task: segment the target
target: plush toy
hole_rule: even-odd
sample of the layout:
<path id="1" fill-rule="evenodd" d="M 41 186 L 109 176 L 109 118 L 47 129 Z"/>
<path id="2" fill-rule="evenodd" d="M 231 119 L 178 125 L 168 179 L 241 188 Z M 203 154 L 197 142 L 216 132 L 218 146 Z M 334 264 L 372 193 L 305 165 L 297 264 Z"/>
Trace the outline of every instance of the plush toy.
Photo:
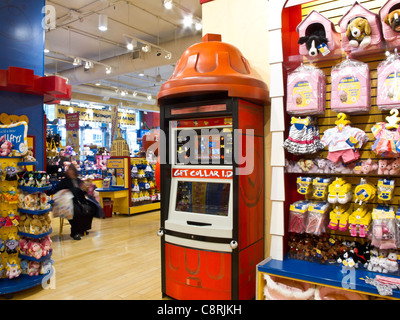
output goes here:
<path id="1" fill-rule="evenodd" d="M 358 17 L 351 20 L 347 28 L 346 35 L 348 37 L 350 46 L 354 48 L 365 48 L 370 45 L 372 39 L 371 36 L 372 31 L 369 23 L 367 19 L 360 17 Z"/>
<path id="2" fill-rule="evenodd" d="M 386 262 L 386 266 L 385 266 L 389 273 L 397 272 L 399 270 L 399 266 L 397 260 L 397 254 L 394 252 L 389 252 L 387 258 Z"/>
<path id="3" fill-rule="evenodd" d="M 299 167 L 301 168 L 302 172 L 310 173 L 317 172 L 318 168 L 315 163 L 311 160 L 300 159 L 298 162 Z M 138 172 L 142 171 L 144 170 L 141 170 Z M 140 177 L 139 174 L 138 176 Z"/>
<path id="4" fill-rule="evenodd" d="M 28 240 L 27 239 L 22 237 L 19 241 L 19 245 L 20 251 L 21 254 L 26 255 L 29 248 L 28 244 Z"/>
<path id="5" fill-rule="evenodd" d="M 21 260 L 20 264 L 21 270 L 21 274 L 28 274 L 28 268 L 29 264 L 28 260 Z"/>
<path id="6" fill-rule="evenodd" d="M 329 160 L 317 158 L 316 160 L 317 168 L 317 172 L 320 173 L 330 173 L 331 171 L 329 165 L 328 167 L 328 162 Z"/>
<path id="7" fill-rule="evenodd" d="M 42 223 L 39 218 L 38 215 L 34 215 L 32 220 L 31 220 L 29 233 L 32 234 L 37 235 L 42 233 Z"/>
<path id="8" fill-rule="evenodd" d="M 46 256 L 50 253 L 51 249 L 52 242 L 49 236 L 47 236 L 42 239 L 41 239 L 40 243 L 42 250 L 42 256 Z"/>
<path id="9" fill-rule="evenodd" d="M 18 253 L 18 248 L 19 242 L 16 238 L 16 236 L 12 233 L 11 232 L 8 236 L 8 239 L 5 241 L 6 249 L 7 254 L 11 254 Z"/>
<path id="10" fill-rule="evenodd" d="M 372 173 L 378 170 L 378 164 L 373 161 L 370 159 L 362 161 L 361 167 L 361 171 L 363 174 L 367 174 Z"/>
<path id="11" fill-rule="evenodd" d="M 7 140 L 3 141 L 0 147 L 0 156 L 7 157 L 11 153 L 12 147 L 13 146 L 11 142 Z"/>
<path id="12" fill-rule="evenodd" d="M 306 36 L 300 37 L 298 41 L 298 44 L 305 44 L 310 56 L 314 57 L 318 55 L 319 53 L 318 47 L 321 45 L 325 44 L 327 47 L 329 41 L 326 37 L 326 36 L 324 28 L 320 29 L 317 29 L 313 31 L 310 35 Z"/>
<path id="13" fill-rule="evenodd" d="M 31 276 L 35 276 L 39 275 L 41 265 L 40 262 L 32 261 L 31 260 L 28 264 L 28 275 Z"/>
<path id="14" fill-rule="evenodd" d="M 333 173 L 337 173 L 348 174 L 353 172 L 353 169 L 352 171 L 351 166 L 346 165 L 340 162 L 338 163 L 334 163 L 334 161 L 331 165 L 331 170 L 333 170 L 332 174 Z"/>
<path id="15" fill-rule="evenodd" d="M 29 249 L 28 247 L 28 252 L 27 252 L 29 256 L 34 258 L 36 259 L 40 259 L 42 256 L 42 249 L 40 245 L 41 244 L 32 240 L 28 242 Z"/>
<path id="16" fill-rule="evenodd" d="M 381 175 L 388 175 L 390 171 L 391 167 L 389 164 L 388 160 L 383 160 L 383 159 L 378 161 L 378 174 Z"/>
<path id="17" fill-rule="evenodd" d="M 17 277 L 21 274 L 21 270 L 19 265 L 18 262 L 17 258 L 13 257 L 12 257 L 8 259 L 6 269 L 6 276 L 10 279 L 16 278 Z"/>
<path id="18" fill-rule="evenodd" d="M 395 159 L 390 165 L 390 167 L 389 174 L 392 175 L 396 175 L 400 174 L 400 159 Z"/>
<path id="19" fill-rule="evenodd" d="M 54 262 L 54 260 L 50 258 L 46 259 L 43 263 L 42 261 L 42 264 L 40 271 L 40 274 L 45 274 L 49 273 L 52 267 L 52 265 Z"/>
<path id="20" fill-rule="evenodd" d="M 28 147 L 24 153 L 22 155 L 24 158 L 24 162 L 35 162 L 36 160 L 36 159 L 33 155 L 33 151 L 32 153 L 33 148 L 32 147 Z"/>
<path id="21" fill-rule="evenodd" d="M 400 9 L 399 9 L 391 11 L 389 14 L 388 13 L 384 19 L 384 23 L 386 23 L 392 30 L 396 32 L 400 32 Z"/>

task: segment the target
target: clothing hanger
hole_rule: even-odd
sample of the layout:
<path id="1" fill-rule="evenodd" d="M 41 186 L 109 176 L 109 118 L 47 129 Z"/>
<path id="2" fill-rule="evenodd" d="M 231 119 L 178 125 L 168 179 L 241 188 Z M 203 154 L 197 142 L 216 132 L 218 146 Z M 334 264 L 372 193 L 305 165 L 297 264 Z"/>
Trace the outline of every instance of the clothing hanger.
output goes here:
<path id="1" fill-rule="evenodd" d="M 347 125 L 351 124 L 350 120 L 347 119 L 347 115 L 343 113 L 339 113 L 337 116 L 338 121 L 337 119 L 335 122 L 335 123 L 339 130 L 341 130 Z"/>
<path id="2" fill-rule="evenodd" d="M 302 124 L 308 126 L 311 122 L 311 117 L 307 116 L 307 117 L 303 119 L 299 117 L 300 118 L 295 117 L 291 117 L 291 124 Z"/>
<path id="3" fill-rule="evenodd" d="M 387 122 L 386 128 L 391 129 L 395 129 L 399 128 L 400 117 L 398 117 L 399 113 L 399 110 L 395 109 L 391 109 L 390 112 L 391 116 L 387 116 L 386 118 Z"/>

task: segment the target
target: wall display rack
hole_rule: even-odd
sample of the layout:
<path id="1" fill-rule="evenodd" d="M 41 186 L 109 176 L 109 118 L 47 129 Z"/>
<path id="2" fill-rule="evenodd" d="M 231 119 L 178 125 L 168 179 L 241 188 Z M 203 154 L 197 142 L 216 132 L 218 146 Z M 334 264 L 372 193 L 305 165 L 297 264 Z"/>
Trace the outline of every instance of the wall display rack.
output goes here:
<path id="1" fill-rule="evenodd" d="M 388 221 L 395 226 L 397 209 L 400 204 L 398 185 L 400 173 L 397 169 L 397 153 L 395 149 L 381 151 L 377 146 L 379 126 L 398 128 L 397 110 L 390 111 L 379 106 L 377 100 L 382 91 L 378 91 L 379 67 L 388 57 L 387 50 L 394 56 L 396 52 L 391 45 L 380 39 L 385 16 L 379 16 L 383 7 L 397 9 L 400 5 L 400 1 L 367 1 L 360 4 L 354 0 L 322 1 L 275 1 L 271 8 L 270 25 L 271 38 L 281 37 L 282 50 L 271 51 L 270 60 L 271 74 L 280 74 L 270 87 L 272 147 L 271 157 L 272 179 L 277 187 L 271 190 L 272 209 L 271 216 L 271 256 L 257 266 L 258 280 L 257 299 L 268 299 L 268 279 L 288 279 L 297 283 L 306 283 L 307 290 L 311 287 L 320 290 L 321 286 L 332 287 L 343 292 L 360 294 L 352 299 L 361 299 L 384 295 L 390 298 L 400 298 L 398 287 L 389 288 L 377 283 L 381 276 L 388 277 L 390 282 L 398 281 L 398 264 L 397 257 L 398 245 L 383 246 L 389 236 L 395 235 L 397 230 L 388 228 Z M 323 112 L 311 116 L 318 131 L 313 131 L 317 140 L 322 142 L 321 147 L 313 153 L 306 154 L 285 148 L 285 141 L 291 134 L 291 126 L 301 127 L 305 123 L 297 124 L 307 117 L 296 113 L 286 114 L 286 104 L 294 92 L 286 90 L 288 76 L 302 64 L 315 66 L 324 73 L 326 82 L 326 99 Z M 297 28 L 314 10 L 327 19 L 342 33 L 342 54 L 322 55 L 322 51 L 315 57 L 299 52 L 299 36 Z M 339 126 L 336 122 L 341 119 L 350 121 L 345 127 L 353 127 L 362 131 L 366 137 L 347 142 L 354 144 L 351 150 L 352 161 L 347 162 L 343 156 L 337 163 L 333 160 L 334 165 L 321 165 L 334 156 L 334 150 L 329 149 L 328 130 Z M 371 27 L 379 37 L 375 37 L 370 47 L 353 49 L 348 47 L 348 40 L 343 41 L 343 21 L 352 16 L 356 11 L 367 16 Z M 349 60 L 368 66 L 368 78 L 356 83 L 353 78 L 351 85 L 335 84 L 334 71 L 339 64 Z M 337 93 L 358 102 L 360 92 L 367 87 L 366 108 L 357 110 L 335 108 L 345 100 L 339 95 L 339 104 L 334 98 Z M 393 260 L 394 270 L 389 270 L 371 265 L 376 252 L 379 259 Z M 313 182 L 317 177 L 321 186 L 326 179 L 326 197 L 313 197 Z M 354 287 L 343 287 L 343 280 L 348 274 L 342 271 L 347 267 L 355 270 Z M 348 253 L 329 256 L 323 249 L 324 243 L 328 246 L 343 245 L 342 252 Z M 316 200 L 325 202 L 328 208 L 325 212 L 322 204 L 318 210 L 310 211 L 308 205 Z M 318 221 L 326 229 L 313 228 L 311 233 L 307 228 L 310 221 Z M 334 200 L 328 197 L 336 184 L 343 187 Z M 307 252 L 304 246 L 314 242 L 314 251 Z M 358 212 L 358 220 L 351 220 L 351 214 L 361 208 Z M 367 230 L 360 229 L 361 221 L 367 221 Z M 382 183 L 388 184 L 389 188 L 382 194 Z M 347 202 L 348 208 L 342 210 L 340 201 Z M 311 220 L 316 211 L 319 215 L 320 220 Z M 335 220 L 335 208 L 342 219 Z M 386 85 L 390 85 L 392 80 L 387 79 Z M 300 92 L 300 97 L 304 98 L 304 92 Z M 374 241 L 377 237 L 384 242 Z M 368 260 L 364 263 L 360 256 Z M 353 100 L 347 100 L 350 106 Z M 313 295 L 306 299 L 317 297 Z"/>

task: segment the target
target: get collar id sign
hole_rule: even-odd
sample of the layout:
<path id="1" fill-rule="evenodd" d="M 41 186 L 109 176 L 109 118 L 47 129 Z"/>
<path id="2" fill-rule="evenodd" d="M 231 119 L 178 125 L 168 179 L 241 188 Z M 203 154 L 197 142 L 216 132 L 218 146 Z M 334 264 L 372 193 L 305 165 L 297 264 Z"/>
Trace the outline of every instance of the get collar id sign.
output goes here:
<path id="1" fill-rule="evenodd" d="M 175 178 L 194 178 L 215 179 L 232 179 L 233 175 L 233 170 L 231 169 L 173 169 L 172 172 L 172 177 Z"/>

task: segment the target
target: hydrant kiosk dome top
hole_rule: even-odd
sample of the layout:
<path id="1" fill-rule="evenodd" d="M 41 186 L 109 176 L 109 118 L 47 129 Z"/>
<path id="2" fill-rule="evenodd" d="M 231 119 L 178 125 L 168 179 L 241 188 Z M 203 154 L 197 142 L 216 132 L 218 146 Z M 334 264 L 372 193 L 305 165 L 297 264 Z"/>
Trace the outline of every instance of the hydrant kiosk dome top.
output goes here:
<path id="1" fill-rule="evenodd" d="M 268 99 L 268 90 L 266 84 L 262 81 L 253 76 L 249 63 L 235 46 L 221 42 L 221 35 L 213 34 L 207 34 L 203 38 L 201 43 L 194 44 L 185 51 L 177 63 L 176 67 L 170 79 L 162 85 L 158 97 L 159 101 L 168 98 L 182 97 L 197 94 L 202 94 L 218 92 L 227 92 L 229 97 L 236 97 L 246 99 L 261 104 L 265 104 Z"/>

